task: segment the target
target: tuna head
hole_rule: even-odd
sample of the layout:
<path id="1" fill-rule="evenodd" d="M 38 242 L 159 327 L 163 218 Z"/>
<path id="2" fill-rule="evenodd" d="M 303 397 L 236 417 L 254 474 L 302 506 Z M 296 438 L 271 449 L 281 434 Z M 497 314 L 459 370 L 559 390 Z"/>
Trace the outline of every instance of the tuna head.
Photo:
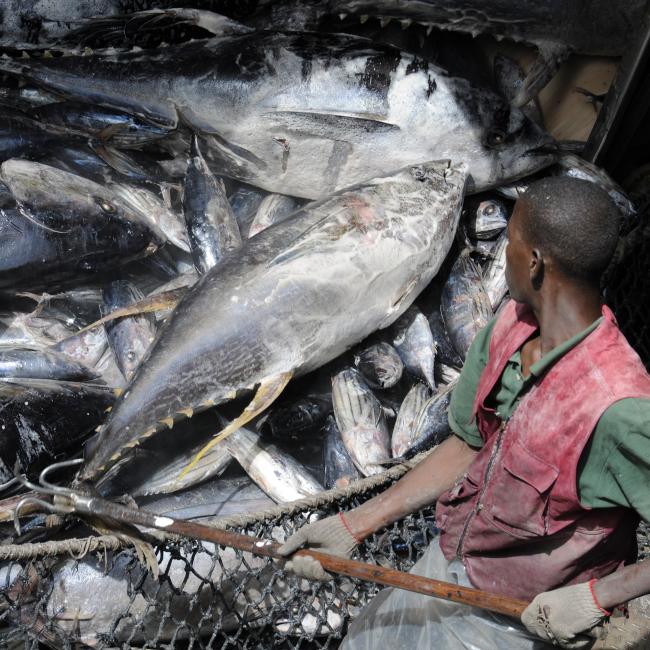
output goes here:
<path id="1" fill-rule="evenodd" d="M 249 419 L 273 402 L 290 377 L 313 370 L 342 353 L 378 329 L 395 322 L 437 272 L 452 243 L 459 218 L 465 181 L 465 171 L 446 162 L 421 164 L 341 191 L 325 199 L 305 206 L 288 219 L 270 227 L 242 244 L 242 248 L 228 254 L 190 289 L 167 322 L 124 393 L 114 407 L 79 478 L 100 482 L 112 466 L 120 465 L 143 440 L 202 409 L 228 401 L 247 390 L 259 388 L 244 414 Z M 237 427 L 246 422 L 237 417 Z"/>
<path id="2" fill-rule="evenodd" d="M 452 122 L 453 132 L 445 134 L 436 145 L 442 155 L 454 157 L 453 149 L 465 152 L 466 159 L 471 161 L 469 167 L 468 194 L 501 185 L 509 178 L 517 179 L 534 173 L 555 162 L 553 138 L 531 120 L 519 109 L 491 90 L 474 86 L 467 80 L 455 77 L 449 78 L 442 77 L 427 106 L 427 113 L 432 135 L 440 131 L 439 122 L 445 120 L 445 113 L 454 106 L 460 117 Z M 436 92 L 444 96 L 433 101 Z"/>
<path id="3" fill-rule="evenodd" d="M 32 219 L 43 222 L 46 228 L 48 224 L 48 215 L 56 215 L 56 222 L 59 226 L 66 220 L 85 223 L 95 220 L 99 223 L 108 220 L 122 226 L 125 237 L 138 240 L 146 238 L 151 244 L 161 243 L 136 210 L 109 188 L 77 175 L 46 165 L 19 159 L 11 159 L 2 164 L 0 175 L 2 180 L 10 190 L 17 204 L 27 209 Z"/>

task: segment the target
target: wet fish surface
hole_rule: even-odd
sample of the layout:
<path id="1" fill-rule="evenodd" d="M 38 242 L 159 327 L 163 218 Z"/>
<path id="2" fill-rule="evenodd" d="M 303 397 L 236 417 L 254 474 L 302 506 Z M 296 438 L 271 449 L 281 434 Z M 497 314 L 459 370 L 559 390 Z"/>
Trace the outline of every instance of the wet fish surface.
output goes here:
<path id="1" fill-rule="evenodd" d="M 276 502 L 281 503 L 293 501 L 316 494 L 323 491 L 323 486 L 297 461 L 274 445 L 262 440 L 259 435 L 245 428 L 240 428 L 222 443 L 257 485 Z"/>
<path id="2" fill-rule="evenodd" d="M 429 397 L 430 392 L 428 388 L 418 381 L 411 389 L 403 401 L 396 419 L 391 438 L 391 446 L 393 457 L 401 457 L 409 448 L 417 438 L 416 424 L 422 410 L 423 406 Z"/>
<path id="3" fill-rule="evenodd" d="M 264 434 L 280 440 L 286 440 L 292 438 L 300 438 L 316 431 L 322 426 L 325 420 L 332 411 L 332 402 L 330 396 L 309 395 L 286 403 L 279 402 L 273 405 L 269 411 L 258 424 L 259 430 Z"/>
<path id="4" fill-rule="evenodd" d="M 422 407 L 411 436 L 409 447 L 404 453 L 406 457 L 410 458 L 443 442 L 451 433 L 448 420 L 448 410 L 451 396 L 457 381 L 452 381 L 428 399 Z"/>
<path id="5" fill-rule="evenodd" d="M 212 39 L 144 52 L 134 52 L 62 57 L 35 61 L 2 59 L 0 68 L 80 101 L 93 100 L 145 118 L 166 128 L 175 126 L 179 119 L 202 134 L 204 156 L 226 175 L 272 192 L 316 200 L 344 187 L 424 161 L 447 158 L 466 162 L 474 192 L 533 173 L 554 160 L 543 148 L 551 142 L 550 137 L 498 94 L 447 74 L 424 60 L 352 35 L 259 33 Z M 124 69 L 139 80 L 136 85 L 124 76 Z"/>
<path id="6" fill-rule="evenodd" d="M 428 321 L 416 305 L 412 305 L 390 328 L 390 335 L 394 346 L 401 358 L 405 367 L 411 374 L 424 380 L 432 390 L 435 389 L 434 370 L 436 347 Z"/>
<path id="7" fill-rule="evenodd" d="M 283 220 L 291 214 L 301 206 L 302 202 L 296 198 L 280 194 L 270 194 L 263 199 L 260 205 L 249 230 L 248 237 L 252 237 L 268 227 Z"/>
<path id="8" fill-rule="evenodd" d="M 227 198 L 223 181 L 213 175 L 203 157 L 199 148 L 198 138 L 194 136 L 184 185 L 183 208 L 191 245 L 194 264 L 199 274 L 204 274 L 219 262 L 228 251 L 240 248 L 242 240 L 238 225 Z"/>
<path id="9" fill-rule="evenodd" d="M 396 385 L 402 377 L 404 365 L 400 356 L 393 346 L 385 342 L 381 342 L 361 349 L 354 357 L 354 363 L 370 387 L 382 389 L 390 388 Z"/>
<path id="10" fill-rule="evenodd" d="M 0 438 L 0 481 L 5 482 L 14 476 L 14 465 L 18 461 L 25 472 L 32 476 L 63 453 L 68 451 L 77 452 L 79 445 L 104 418 L 106 408 L 112 405 L 115 398 L 112 389 L 102 386 L 76 382 L 24 378 L 24 379 L 0 379 L 0 426 L 2 430 Z"/>
<path id="11" fill-rule="evenodd" d="M 461 253 L 451 269 L 449 276 L 443 288 L 441 299 L 441 310 L 446 330 L 457 353 L 464 359 L 476 334 L 487 325 L 493 314 L 488 295 L 483 284 L 481 273 L 479 267 L 470 256 L 469 252 L 466 250 Z"/>
<path id="12" fill-rule="evenodd" d="M 476 206 L 476 202 L 468 201 L 468 205 L 464 212 L 467 211 L 467 220 L 466 220 L 468 236 L 479 239 L 492 239 L 498 236 L 507 226 L 508 214 L 508 210 L 503 202 L 493 198 L 482 200 Z"/>
<path id="13" fill-rule="evenodd" d="M 97 378 L 98 374 L 91 368 L 63 354 L 48 350 L 39 350 L 15 348 L 6 348 L 0 347 L 0 378 L 22 378 L 45 379 L 76 381 L 89 381 Z"/>
<path id="14" fill-rule="evenodd" d="M 155 248 L 157 240 L 155 235 L 130 207 L 105 188 L 91 181 L 47 166 L 21 160 L 11 160 L 3 163 L 0 175 L 19 205 L 17 209 L 0 211 L 0 236 L 2 240 L 2 264 L 0 268 L 0 286 L 39 286 L 63 279 L 114 268 L 129 259 L 146 254 Z"/>
<path id="15" fill-rule="evenodd" d="M 344 445 L 357 468 L 365 477 L 382 472 L 384 468 L 379 464 L 390 457 L 390 436 L 382 405 L 365 383 L 359 373 L 353 369 L 347 369 L 334 376 L 332 380 L 332 387 L 334 414 Z"/>
<path id="16" fill-rule="evenodd" d="M 506 250 L 508 243 L 507 232 L 503 232 L 499 237 L 490 257 L 484 267 L 482 277 L 483 281 L 483 285 L 487 294 L 493 311 L 496 311 L 500 303 L 508 292 L 508 288 L 505 274 L 506 262 Z"/>
<path id="17" fill-rule="evenodd" d="M 126 379 L 130 380 L 138 366 L 146 354 L 154 339 L 156 332 L 155 322 L 151 314 L 139 314 L 104 323 L 109 343 L 113 351 L 118 366 Z M 133 284 L 125 280 L 116 280 L 107 285 L 104 290 L 104 299 L 107 312 L 124 307 L 144 298 L 142 292 Z"/>
<path id="18" fill-rule="evenodd" d="M 87 479 L 96 478 L 127 451 L 150 436 L 201 409 L 232 399 L 237 393 L 259 385 L 255 399 L 244 414 L 248 420 L 266 408 L 281 391 L 289 378 L 318 368 L 381 327 L 387 327 L 402 314 L 437 271 L 451 245 L 458 222 L 464 186 L 464 172 L 444 162 L 416 166 L 339 193 L 304 208 L 285 221 L 244 242 L 242 248 L 230 254 L 189 290 L 161 331 L 146 361 L 112 411 L 102 432 L 101 441 L 81 473 Z"/>
<path id="19" fill-rule="evenodd" d="M 328 416 L 325 427 L 325 440 L 323 448 L 323 459 L 324 485 L 326 489 L 346 487 L 361 476 L 345 446 L 341 433 L 336 423 L 334 416 Z"/>

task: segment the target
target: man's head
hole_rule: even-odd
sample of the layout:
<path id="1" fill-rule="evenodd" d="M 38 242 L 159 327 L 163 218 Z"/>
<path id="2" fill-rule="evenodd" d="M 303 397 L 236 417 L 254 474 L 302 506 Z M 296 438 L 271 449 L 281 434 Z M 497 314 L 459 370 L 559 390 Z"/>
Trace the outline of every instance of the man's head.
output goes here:
<path id="1" fill-rule="evenodd" d="M 608 194 L 590 182 L 568 177 L 551 177 L 532 183 L 517 202 L 508 226 L 508 238 L 506 276 L 511 296 L 518 301 L 531 303 L 545 281 L 558 280 L 575 284 L 597 286 L 615 250 L 619 229 L 619 213 Z"/>

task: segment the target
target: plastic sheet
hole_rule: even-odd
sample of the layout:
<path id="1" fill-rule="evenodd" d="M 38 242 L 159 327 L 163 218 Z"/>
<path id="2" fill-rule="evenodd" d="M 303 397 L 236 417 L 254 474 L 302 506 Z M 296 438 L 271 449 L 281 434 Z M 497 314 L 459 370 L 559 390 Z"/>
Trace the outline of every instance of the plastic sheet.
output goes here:
<path id="1" fill-rule="evenodd" d="M 538 650 L 550 646 L 531 636 L 522 625 L 509 618 L 474 608 L 411 592 L 394 589 L 385 589 L 376 596 L 368 606 L 350 626 L 348 634 L 340 646 L 341 650 L 375 650 L 379 648 L 438 648 L 446 650 L 484 650 L 491 648 L 502 650 Z M 422 557 L 411 569 L 410 573 L 471 587 L 462 563 L 456 560 L 449 563 L 443 556 L 437 536 Z"/>

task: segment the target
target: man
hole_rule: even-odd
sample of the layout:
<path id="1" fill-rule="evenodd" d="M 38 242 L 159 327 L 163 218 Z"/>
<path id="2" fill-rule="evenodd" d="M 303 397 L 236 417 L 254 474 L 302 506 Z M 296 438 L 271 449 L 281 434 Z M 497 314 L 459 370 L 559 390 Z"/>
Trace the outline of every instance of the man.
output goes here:
<path id="1" fill-rule="evenodd" d="M 650 590 L 650 571 L 638 571 L 639 566 L 622 566 L 635 560 L 638 516 L 650 521 L 650 376 L 621 334 L 609 309 L 601 306 L 599 280 L 615 249 L 619 218 L 607 194 L 584 180 L 550 177 L 533 184 L 517 202 L 509 224 L 506 277 L 512 300 L 473 343 L 450 405 L 449 420 L 454 434 L 388 490 L 353 510 L 303 527 L 280 550 L 285 556 L 304 546 L 347 557 L 371 533 L 437 500 L 436 521 L 442 532 L 412 571 L 533 602 L 522 617 L 525 628 L 508 619 L 398 590 L 384 590 L 351 627 L 343 648 L 377 648 L 385 641 L 417 647 L 463 648 L 532 648 L 544 642 L 581 648 L 593 642 L 584 634 L 603 621 L 613 607 Z M 294 558 L 287 568 L 316 579 L 327 577 L 319 563 L 310 558 Z"/>

